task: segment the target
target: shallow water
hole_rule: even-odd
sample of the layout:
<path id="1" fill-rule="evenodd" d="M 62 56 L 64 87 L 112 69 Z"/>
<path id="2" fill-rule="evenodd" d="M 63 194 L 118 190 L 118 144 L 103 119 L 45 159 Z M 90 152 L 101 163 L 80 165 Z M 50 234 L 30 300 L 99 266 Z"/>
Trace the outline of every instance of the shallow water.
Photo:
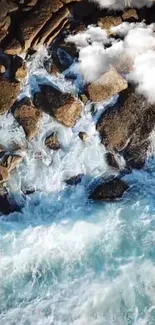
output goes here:
<path id="1" fill-rule="evenodd" d="M 28 145 L 21 127 L 20 129 L 11 115 L 0 117 L 0 137 L 6 145 L 11 145 L 13 140 L 24 146 L 29 146 L 23 153 L 26 157 L 16 173 L 12 174 L 8 187 L 17 192 L 24 188 L 36 188 L 36 192 L 28 197 L 22 214 L 16 213 L 0 219 L 0 325 L 7 325 L 142 325 L 155 325 L 155 203 L 154 199 L 155 177 L 154 159 L 147 162 L 144 172 L 135 172 L 125 177 L 131 188 L 120 201 L 113 203 L 93 203 L 88 201 L 88 187 L 100 176 L 106 176 L 115 172 L 108 167 L 105 161 L 105 148 L 100 143 L 99 137 L 95 130 L 95 119 L 103 110 L 108 103 L 97 106 L 97 113 L 93 118 L 90 112 L 91 108 L 89 103 L 84 109 L 83 117 L 72 130 L 64 127 L 45 114 L 40 129 L 40 135 Z M 58 85 L 61 89 L 76 93 L 75 86 L 63 81 L 63 76 L 55 77 L 49 77 L 43 69 L 39 56 L 30 66 L 30 73 L 27 84 L 23 85 L 23 94 L 28 94 L 41 82 L 46 79 Z M 56 153 L 49 152 L 43 144 L 44 136 L 53 129 L 57 130 L 62 149 Z M 64 179 L 83 172 L 85 176 L 81 184 L 71 187 L 65 184 Z M 85 145 L 77 136 L 79 131 L 86 131 L 91 137 Z M 111 104 L 117 99 L 112 97 Z"/>

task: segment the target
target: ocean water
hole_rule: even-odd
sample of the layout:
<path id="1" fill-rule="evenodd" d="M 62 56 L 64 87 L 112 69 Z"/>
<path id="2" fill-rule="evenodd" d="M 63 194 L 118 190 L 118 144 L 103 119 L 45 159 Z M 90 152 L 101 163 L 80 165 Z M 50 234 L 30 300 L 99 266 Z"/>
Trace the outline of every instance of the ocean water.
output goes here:
<path id="1" fill-rule="evenodd" d="M 149 159 L 143 171 L 135 171 L 131 174 L 124 177 L 130 187 L 121 200 L 114 203 L 96 203 L 88 201 L 88 191 L 90 187 L 100 176 L 116 175 L 116 172 L 109 168 L 105 160 L 106 149 L 100 143 L 99 137 L 95 129 L 96 119 L 108 104 L 112 104 L 116 101 L 117 97 L 96 107 L 96 114 L 92 117 L 90 102 L 83 109 L 83 116 L 72 130 L 64 127 L 45 114 L 41 123 L 39 136 L 28 144 L 23 131 L 18 125 L 11 114 L 0 117 L 0 140 L 10 148 L 13 141 L 21 145 L 24 159 L 18 170 L 12 174 L 8 186 L 13 191 L 17 193 L 20 201 L 20 189 L 33 188 L 37 191 L 28 197 L 22 210 L 22 214 L 18 212 L 0 218 L 0 325 L 155 325 L 155 202 L 154 198 L 155 178 L 155 169 L 154 158 Z M 79 80 L 79 75 L 75 86 L 64 80 L 62 75 L 56 76 L 49 76 L 43 67 L 42 59 L 47 55 L 46 50 L 42 48 L 35 59 L 29 63 L 29 75 L 21 90 L 21 96 L 28 95 L 38 87 L 38 83 L 47 81 L 56 85 L 63 91 L 69 91 L 76 94 Z M 52 130 L 57 130 L 62 149 L 57 152 L 50 152 L 44 145 L 44 138 Z M 84 176 L 82 183 L 71 187 L 66 185 L 64 179 L 83 172 Z M 78 131 L 86 131 L 89 135 L 89 140 L 84 144 L 78 137 Z M 152 134 L 152 144 L 155 139 Z"/>

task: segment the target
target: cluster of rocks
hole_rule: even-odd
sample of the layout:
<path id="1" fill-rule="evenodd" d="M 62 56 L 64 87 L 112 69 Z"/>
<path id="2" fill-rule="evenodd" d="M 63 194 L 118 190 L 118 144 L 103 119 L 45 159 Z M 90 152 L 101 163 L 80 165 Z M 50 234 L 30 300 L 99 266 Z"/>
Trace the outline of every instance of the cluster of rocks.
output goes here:
<path id="1" fill-rule="evenodd" d="M 29 142 L 37 136 L 43 112 L 47 113 L 60 123 L 67 127 L 73 128 L 77 121 L 81 117 L 83 106 L 88 100 L 95 104 L 107 100 L 119 92 L 119 99 L 113 107 L 108 107 L 98 120 L 96 127 L 101 139 L 107 150 L 106 160 L 108 164 L 122 175 L 122 169 L 119 162 L 123 158 L 125 162 L 124 172 L 129 171 L 135 168 L 139 169 L 144 166 L 149 145 L 149 137 L 155 125 L 155 105 L 150 105 L 144 97 L 137 94 L 133 86 L 129 85 L 119 72 L 118 67 L 112 67 L 97 80 L 87 86 L 87 90 L 80 96 L 81 100 L 68 93 L 64 93 L 49 84 L 39 84 L 39 91 L 35 92 L 32 98 L 25 98 L 17 102 L 17 97 L 20 91 L 20 82 L 25 76 L 27 72 L 24 61 L 18 55 L 22 50 L 30 53 L 30 49 L 36 49 L 38 45 L 44 43 L 49 45 L 56 40 L 52 46 L 55 50 L 60 47 L 73 56 L 77 55 L 76 49 L 68 44 L 63 44 L 65 27 L 76 33 L 91 23 L 95 23 L 109 32 L 111 27 L 118 25 L 123 21 L 140 21 L 145 18 L 146 22 L 150 22 L 154 8 L 137 9 L 129 9 L 124 12 L 111 13 L 104 10 L 100 11 L 96 6 L 85 0 L 81 1 L 63 0 L 0 0 L 0 50 L 0 114 L 11 112 L 18 123 L 23 129 Z M 19 166 L 23 159 L 18 148 L 5 148 L 1 146 L 0 151 L 0 212 L 6 214 L 19 209 L 18 205 L 10 203 L 4 184 L 8 181 L 10 173 Z M 129 186 L 119 177 L 108 180 L 103 180 L 90 194 L 89 198 L 95 200 L 115 200 L 121 197 Z M 57 150 L 61 148 L 56 132 L 51 131 L 45 140 L 45 144 L 49 150 Z M 62 65 L 56 51 L 52 51 L 53 68 L 57 71 L 62 71 L 69 67 Z M 82 181 L 84 175 L 76 175 L 72 178 L 65 181 L 67 185 L 75 185 Z M 84 143 L 90 137 L 84 132 L 80 132 L 79 137 Z"/>

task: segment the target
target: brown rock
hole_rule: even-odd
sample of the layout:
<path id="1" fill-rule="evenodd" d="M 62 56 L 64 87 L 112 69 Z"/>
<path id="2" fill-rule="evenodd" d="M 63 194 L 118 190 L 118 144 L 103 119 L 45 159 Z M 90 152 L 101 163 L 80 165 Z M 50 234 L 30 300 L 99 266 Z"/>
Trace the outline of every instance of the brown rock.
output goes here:
<path id="1" fill-rule="evenodd" d="M 59 122 L 63 124 L 68 127 L 73 127 L 78 119 L 80 118 L 82 109 L 81 104 L 79 101 L 74 98 L 71 94 L 67 93 L 63 93 L 55 88 L 49 85 L 40 85 L 40 87 L 41 91 L 34 94 L 34 104 L 36 107 L 41 109 L 52 116 Z"/>
<path id="2" fill-rule="evenodd" d="M 3 25 L 3 22 L 8 12 L 9 6 L 6 0 L 0 0 L 0 27 L 2 22 Z"/>
<path id="3" fill-rule="evenodd" d="M 1 165 L 0 166 L 0 183 L 4 183 L 4 182 L 8 181 L 9 177 L 9 172 L 6 167 L 5 167 Z"/>
<path id="4" fill-rule="evenodd" d="M 129 9 L 123 13 L 122 17 L 123 21 L 134 21 L 138 20 L 138 15 L 136 9 L 132 9 L 134 8 L 130 9 Z"/>
<path id="5" fill-rule="evenodd" d="M 68 8 L 65 8 L 58 12 L 56 16 L 52 17 L 52 19 L 46 25 L 42 30 L 40 36 L 40 37 L 37 42 L 40 44 L 44 44 L 48 38 L 49 37 L 51 38 L 53 33 L 55 36 L 55 30 L 59 28 L 59 32 L 61 29 L 61 25 L 65 19 L 65 24 L 67 20 L 64 18 L 68 17 L 69 13 L 69 12 Z"/>
<path id="6" fill-rule="evenodd" d="M 26 64 L 23 63 L 22 67 L 18 68 L 16 74 L 15 73 L 16 78 L 20 80 L 21 81 L 25 79 L 27 75 L 27 69 Z"/>
<path id="7" fill-rule="evenodd" d="M 1 65 L 0 66 L 0 74 L 2 74 L 6 71 L 5 66 Z"/>
<path id="8" fill-rule="evenodd" d="M 0 159 L 0 169 L 1 167 L 4 172 L 5 172 L 5 168 L 8 173 L 9 173 L 19 166 L 19 165 L 23 159 L 23 157 L 17 154 L 12 154 L 6 151 L 5 152 L 1 152 Z"/>
<path id="9" fill-rule="evenodd" d="M 85 132 L 79 132 L 79 134 L 78 134 L 80 139 L 84 142 L 86 142 L 89 138 L 88 134 Z"/>
<path id="10" fill-rule="evenodd" d="M 122 23 L 122 20 L 120 16 L 105 16 L 107 17 L 100 18 L 98 22 L 98 26 L 104 29 L 109 30 L 110 30 L 111 27 L 113 27 L 117 26 Z"/>
<path id="11" fill-rule="evenodd" d="M 112 108 L 107 109 L 107 110 L 100 118 L 97 124 L 97 129 L 100 133 L 103 143 L 111 150 L 122 151 L 122 153 L 127 162 L 127 165 L 136 168 L 136 164 L 138 168 L 144 166 L 147 150 L 149 144 L 148 140 L 151 133 L 155 126 L 155 105 L 149 104 L 145 98 L 141 95 L 135 93 L 133 89 L 130 89 L 126 92 L 121 94 L 119 102 Z"/>
<path id="12" fill-rule="evenodd" d="M 114 178 L 113 180 L 110 180 L 97 186 L 94 191 L 90 194 L 89 199 L 96 200 L 111 201 L 119 199 L 123 196 L 124 192 L 129 188 L 128 184 L 122 180 L 118 178 Z"/>
<path id="13" fill-rule="evenodd" d="M 28 6 L 32 6 L 32 7 L 36 5 L 38 1 L 39 0 L 28 0 L 27 4 Z"/>
<path id="14" fill-rule="evenodd" d="M 88 94 L 91 101 L 96 102 L 104 101 L 112 97 L 112 96 L 125 89 L 128 87 L 127 82 L 114 68 L 112 68 L 105 73 L 98 79 L 88 86 Z"/>
<path id="15" fill-rule="evenodd" d="M 88 98 L 85 94 L 82 94 L 80 100 L 81 98 L 81 100 L 84 104 L 85 106 L 86 102 L 87 104 Z"/>
<path id="16" fill-rule="evenodd" d="M 25 98 L 18 102 L 16 104 L 14 115 L 14 116 L 18 122 L 23 128 L 26 135 L 29 140 L 30 140 L 34 137 L 35 137 L 39 130 L 39 129 L 38 125 L 41 119 L 42 115 L 41 111 L 33 106 L 29 98 Z"/>
<path id="17" fill-rule="evenodd" d="M 48 136 L 45 140 L 45 144 L 49 149 L 56 150 L 60 149 L 60 144 L 58 140 L 57 134 L 54 132 L 52 134 Z"/>
<path id="18" fill-rule="evenodd" d="M 8 81 L 8 80 L 1 77 L 0 78 L 0 114 L 4 114 L 4 113 L 8 112 L 8 111 L 11 107 L 15 101 L 20 90 L 20 84 L 18 83 L 12 83 Z"/>
<path id="19" fill-rule="evenodd" d="M 22 48 L 23 47 L 25 51 L 30 47 L 35 38 L 38 38 L 41 31 L 46 22 L 52 17 L 52 14 L 59 10 L 63 5 L 61 1 L 59 0 L 40 0 L 38 4 L 22 21 L 20 25 L 21 33 L 24 42 L 21 44 L 16 40 L 15 39 L 10 42 L 7 47 L 5 51 L 6 53 L 13 54 L 18 54 L 21 52 Z"/>

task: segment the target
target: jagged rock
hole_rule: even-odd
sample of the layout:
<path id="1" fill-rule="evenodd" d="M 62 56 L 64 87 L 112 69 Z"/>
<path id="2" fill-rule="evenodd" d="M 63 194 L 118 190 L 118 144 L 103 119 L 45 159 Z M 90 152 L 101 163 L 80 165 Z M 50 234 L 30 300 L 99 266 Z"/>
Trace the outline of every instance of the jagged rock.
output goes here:
<path id="1" fill-rule="evenodd" d="M 2 77 L 0 77 L 0 114 L 4 114 L 4 113 L 8 112 L 8 111 L 11 107 L 15 101 L 20 90 L 20 84 L 18 83 L 9 82 L 8 80 Z"/>
<path id="2" fill-rule="evenodd" d="M 86 102 L 87 104 L 88 98 L 85 94 L 82 94 L 80 100 L 81 98 L 81 100 L 84 104 L 85 106 Z"/>
<path id="3" fill-rule="evenodd" d="M 40 0 L 37 5 L 28 15 L 24 17 L 20 25 L 21 33 L 23 40 L 20 44 L 16 39 L 12 40 L 7 46 L 5 50 L 6 53 L 11 54 L 19 54 L 24 48 L 25 52 L 28 48 L 32 46 L 32 44 L 36 38 L 39 38 L 40 33 L 42 29 L 56 11 L 58 11 L 63 5 L 63 3 L 59 0 Z"/>
<path id="4" fill-rule="evenodd" d="M 109 166 L 117 170 L 119 170 L 120 169 L 119 164 L 114 154 L 115 153 L 109 152 L 107 152 L 105 156 L 107 162 Z"/>
<path id="5" fill-rule="evenodd" d="M 68 8 L 64 8 L 56 14 L 42 29 L 41 33 L 39 37 L 36 41 L 35 44 L 40 43 L 38 44 L 42 44 L 46 43 L 49 44 L 52 38 L 52 35 L 55 35 L 55 31 L 58 32 L 60 32 L 62 28 L 63 25 L 64 27 L 64 22 L 65 24 L 68 20 L 69 19 L 65 19 L 69 16 L 69 12 Z M 50 41 L 48 39 L 49 37 Z"/>
<path id="6" fill-rule="evenodd" d="M 45 144 L 49 149 L 56 150 L 60 149 L 60 144 L 58 140 L 57 134 L 54 132 L 52 134 L 48 136 L 45 140 Z"/>
<path id="7" fill-rule="evenodd" d="M 104 29 L 109 30 L 110 30 L 111 27 L 117 26 L 122 23 L 122 20 L 120 16 L 106 16 L 104 17 L 99 19 L 98 24 L 98 26 Z"/>
<path id="8" fill-rule="evenodd" d="M 17 154 L 13 154 L 8 152 L 1 152 L 0 159 L 0 168 L 3 167 L 2 170 L 5 174 L 4 168 L 6 169 L 8 173 L 12 172 L 15 168 L 17 168 L 23 159 L 23 157 Z"/>
<path id="9" fill-rule="evenodd" d="M 128 190 L 129 187 L 127 183 L 122 180 L 118 178 L 114 178 L 113 180 L 110 180 L 101 184 L 97 186 L 91 194 L 90 193 L 89 199 L 95 200 L 110 201 L 116 200 L 121 198 L 123 196 L 124 192 Z"/>
<path id="10" fill-rule="evenodd" d="M 132 8 L 133 9 L 129 9 L 123 13 L 122 17 L 123 21 L 134 21 L 138 20 L 138 17 L 137 10 Z"/>
<path id="11" fill-rule="evenodd" d="M 85 132 L 79 132 L 79 134 L 78 134 L 80 139 L 84 142 L 86 142 L 89 138 L 88 134 Z"/>
<path id="12" fill-rule="evenodd" d="M 1 165 L 0 166 L 0 184 L 5 182 L 8 181 L 9 177 L 9 172 L 6 167 L 5 167 Z"/>
<path id="13" fill-rule="evenodd" d="M 27 68 L 25 63 L 23 63 L 21 67 L 17 69 L 15 76 L 15 77 L 21 81 L 25 79 L 27 75 Z"/>
<path id="14" fill-rule="evenodd" d="M 104 101 L 112 97 L 112 96 L 125 89 L 128 87 L 127 81 L 113 68 L 112 68 L 105 73 L 98 79 L 88 86 L 88 93 L 89 97 L 92 102 L 97 102 Z"/>
<path id="15" fill-rule="evenodd" d="M 14 111 L 14 116 L 19 124 L 23 127 L 25 133 L 28 139 L 30 140 L 34 137 L 35 137 L 39 130 L 38 126 L 42 116 L 42 112 L 38 109 L 33 106 L 29 98 L 23 98 L 22 100 L 16 103 Z"/>
<path id="16" fill-rule="evenodd" d="M 59 122 L 63 124 L 68 127 L 73 127 L 78 119 L 80 118 L 82 109 L 81 103 L 72 96 L 71 94 L 67 93 L 63 93 L 50 85 L 40 85 L 40 92 L 36 92 L 34 95 L 34 105 L 52 116 Z"/>
<path id="17" fill-rule="evenodd" d="M 68 185 L 72 185 L 70 186 L 76 185 L 80 183 L 81 183 L 82 180 L 84 176 L 84 174 L 81 174 L 71 177 L 70 178 L 65 180 L 65 183 Z"/>
<path id="18" fill-rule="evenodd" d="M 17 212 L 21 211 L 21 209 L 19 205 L 17 203 L 13 197 L 14 196 L 8 195 L 8 194 L 5 190 L 4 194 L 3 192 L 4 191 L 0 192 L 0 214 L 5 215 L 9 215 L 10 213 Z"/>
<path id="19" fill-rule="evenodd" d="M 148 144 L 148 139 L 151 133 L 155 126 L 155 105 L 149 104 L 145 98 L 137 93 L 131 88 L 127 91 L 122 93 L 120 96 L 119 102 L 112 108 L 107 109 L 100 118 L 97 124 L 97 129 L 101 136 L 103 143 L 107 146 L 109 150 L 121 151 L 125 158 L 127 162 L 128 166 L 140 168 L 140 166 L 143 167 L 145 160 L 147 152 Z"/>

